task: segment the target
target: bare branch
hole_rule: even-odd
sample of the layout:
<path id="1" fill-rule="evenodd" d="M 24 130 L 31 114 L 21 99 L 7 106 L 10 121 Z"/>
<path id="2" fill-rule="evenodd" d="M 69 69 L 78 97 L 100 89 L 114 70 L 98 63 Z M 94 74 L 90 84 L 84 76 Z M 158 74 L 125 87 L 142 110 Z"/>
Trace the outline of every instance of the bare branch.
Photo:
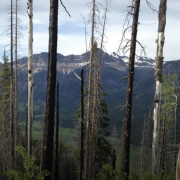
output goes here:
<path id="1" fill-rule="evenodd" d="M 67 13 L 68 13 L 69 17 L 71 17 L 70 13 L 68 12 L 66 8 L 62 2 L 62 0 L 60 0 L 61 4 L 64 8 Z"/>

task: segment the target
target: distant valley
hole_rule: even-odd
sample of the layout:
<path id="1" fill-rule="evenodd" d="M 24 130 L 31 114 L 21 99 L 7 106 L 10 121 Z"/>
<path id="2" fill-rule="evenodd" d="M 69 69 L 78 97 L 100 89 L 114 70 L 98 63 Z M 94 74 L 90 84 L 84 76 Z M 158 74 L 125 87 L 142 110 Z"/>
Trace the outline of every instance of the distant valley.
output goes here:
<path id="1" fill-rule="evenodd" d="M 61 125 L 64 127 L 68 127 L 72 128 L 77 123 L 76 112 L 80 105 L 79 98 L 80 100 L 80 81 L 74 74 L 74 70 L 79 76 L 82 66 L 85 70 L 85 82 L 87 85 L 87 71 L 88 61 L 90 54 L 89 52 L 79 55 L 74 55 L 64 56 L 61 54 L 57 54 L 57 79 L 60 83 L 60 113 Z M 103 91 L 107 93 L 105 98 L 108 104 L 109 110 L 109 116 L 111 119 L 110 131 L 114 124 L 121 130 L 125 114 L 125 109 L 126 91 L 128 68 L 128 57 L 124 56 L 120 56 L 115 53 L 109 54 L 102 52 L 102 83 L 104 87 Z M 155 62 L 153 59 L 145 57 L 136 57 L 135 70 L 134 88 L 133 103 L 134 103 L 133 110 L 132 130 L 134 134 L 132 138 L 134 144 L 138 144 L 141 135 L 143 125 L 144 115 L 146 113 L 153 109 L 154 85 L 154 70 Z M 48 59 L 48 53 L 42 52 L 42 53 L 33 55 L 34 63 L 33 62 L 34 73 L 34 116 L 36 121 L 42 121 L 43 115 L 46 92 L 47 71 Z M 27 99 L 27 66 L 28 58 L 24 57 L 18 60 L 19 76 L 19 118 L 21 121 L 25 119 L 25 107 Z M 167 73 L 175 72 L 180 73 L 180 60 L 175 61 L 169 61 L 164 64 L 164 72 Z"/>

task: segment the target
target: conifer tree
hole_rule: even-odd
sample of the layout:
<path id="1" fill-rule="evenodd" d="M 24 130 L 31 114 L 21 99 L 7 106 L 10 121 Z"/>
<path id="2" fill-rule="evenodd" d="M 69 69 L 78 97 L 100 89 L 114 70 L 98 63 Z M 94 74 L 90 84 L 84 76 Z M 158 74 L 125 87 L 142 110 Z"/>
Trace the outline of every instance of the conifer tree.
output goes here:
<path id="1" fill-rule="evenodd" d="M 6 180 L 7 178 L 5 174 L 5 172 L 11 168 L 12 168 L 12 155 L 10 150 L 9 152 L 11 145 L 11 135 L 10 116 L 10 85 L 11 75 L 10 68 L 8 63 L 8 59 L 6 55 L 6 53 L 4 50 L 3 62 L 1 71 L 0 76 L 0 121 L 2 126 L 1 127 L 2 132 L 1 143 L 2 154 L 3 160 L 2 158 L 3 166 L 3 170 L 2 171 L 3 175 L 3 179 Z"/>

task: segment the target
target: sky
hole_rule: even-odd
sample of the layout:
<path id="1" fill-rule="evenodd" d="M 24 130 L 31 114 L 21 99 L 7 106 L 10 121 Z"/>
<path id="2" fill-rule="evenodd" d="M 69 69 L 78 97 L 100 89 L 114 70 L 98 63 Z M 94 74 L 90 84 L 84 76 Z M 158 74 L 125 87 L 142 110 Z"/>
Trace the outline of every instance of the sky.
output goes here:
<path id="1" fill-rule="evenodd" d="M 72 54 L 79 55 L 86 51 L 85 37 L 84 22 L 81 14 L 83 15 L 87 23 L 88 43 L 91 33 L 91 25 L 89 22 L 89 13 L 91 9 L 90 4 L 87 4 L 92 0 L 62 0 L 67 9 L 71 15 L 70 18 L 61 5 L 59 5 L 58 28 L 58 52 L 64 55 L 68 55 Z M 112 0 L 111 4 L 109 5 L 108 19 L 105 32 L 106 36 L 104 48 L 105 51 L 110 54 L 117 52 L 122 36 L 124 20 L 125 20 L 127 13 L 127 8 L 130 4 L 130 0 Z M 179 31 L 180 27 L 180 13 L 179 9 L 180 5 L 180 0 L 169 0 L 167 6 L 167 15 L 165 35 L 164 56 L 166 61 L 180 59 L 180 35 Z M 158 20 L 158 14 L 150 9 L 147 5 L 145 0 L 141 0 L 139 19 L 138 33 L 137 37 L 139 42 L 146 47 L 146 56 L 154 59 L 156 55 L 157 44 L 155 42 L 157 38 Z M 34 16 L 33 14 L 34 38 L 33 51 L 35 55 L 42 52 L 48 52 L 48 44 L 49 34 L 48 30 L 49 26 L 49 10 L 50 0 L 34 0 Z M 0 0 L 0 61 L 2 58 L 4 47 L 9 55 L 8 49 L 9 51 L 10 37 L 5 32 L 10 24 L 7 19 L 9 13 L 7 8 L 10 4 L 10 0 Z M 23 36 L 21 39 L 20 46 L 18 50 L 19 57 L 23 57 L 28 55 L 28 27 L 27 4 L 27 0 L 20 0 L 21 8 L 19 15 L 21 19 L 21 25 L 22 29 L 21 32 Z M 98 0 L 101 6 L 99 4 L 100 16 L 101 18 L 104 12 L 105 2 L 104 0 Z M 158 11 L 160 0 L 149 0 L 152 4 L 154 8 Z M 137 46 L 137 55 L 141 55 L 141 49 Z M 129 56 L 129 52 L 127 52 L 125 56 Z M 123 55 L 120 51 L 119 55 Z M 127 37 L 131 34 L 127 35 Z"/>

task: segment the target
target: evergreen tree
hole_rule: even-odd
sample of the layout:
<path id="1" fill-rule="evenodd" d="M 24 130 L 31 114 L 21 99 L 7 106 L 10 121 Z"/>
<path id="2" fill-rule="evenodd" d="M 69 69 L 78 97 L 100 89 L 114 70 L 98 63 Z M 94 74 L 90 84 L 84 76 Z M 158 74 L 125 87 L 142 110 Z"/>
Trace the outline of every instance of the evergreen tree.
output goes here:
<path id="1" fill-rule="evenodd" d="M 110 120 L 107 116 L 108 114 L 108 107 L 106 101 L 102 99 L 101 102 L 102 116 L 100 119 L 99 132 L 98 130 L 97 137 L 96 154 L 96 162 L 95 160 L 96 168 L 96 172 L 97 174 L 102 167 L 104 165 L 108 162 L 108 158 L 111 154 L 111 145 L 107 138 L 108 136 L 109 138 L 110 134 L 107 130 L 108 126 L 109 126 Z"/>
<path id="2" fill-rule="evenodd" d="M 7 179 L 7 178 L 4 173 L 12 167 L 12 158 L 10 149 L 11 145 L 11 140 L 10 121 L 10 85 L 11 75 L 10 68 L 8 64 L 8 56 L 7 58 L 6 53 L 4 50 L 3 62 L 1 71 L 0 76 L 0 121 L 1 127 L 0 131 L 2 131 L 1 138 L 1 145 L 2 159 L 2 163 L 3 165 L 1 170 L 2 174 L 2 178 L 1 176 L 0 179 Z"/>
<path id="3" fill-rule="evenodd" d="M 8 57 L 6 56 L 6 52 L 4 51 L 3 59 L 2 70 L 1 68 L 0 79 L 0 102 L 1 122 L 2 124 L 3 118 L 2 120 L 2 116 L 4 116 L 5 107 L 8 105 L 9 105 L 9 100 L 10 84 L 10 68 L 8 64 Z"/>

